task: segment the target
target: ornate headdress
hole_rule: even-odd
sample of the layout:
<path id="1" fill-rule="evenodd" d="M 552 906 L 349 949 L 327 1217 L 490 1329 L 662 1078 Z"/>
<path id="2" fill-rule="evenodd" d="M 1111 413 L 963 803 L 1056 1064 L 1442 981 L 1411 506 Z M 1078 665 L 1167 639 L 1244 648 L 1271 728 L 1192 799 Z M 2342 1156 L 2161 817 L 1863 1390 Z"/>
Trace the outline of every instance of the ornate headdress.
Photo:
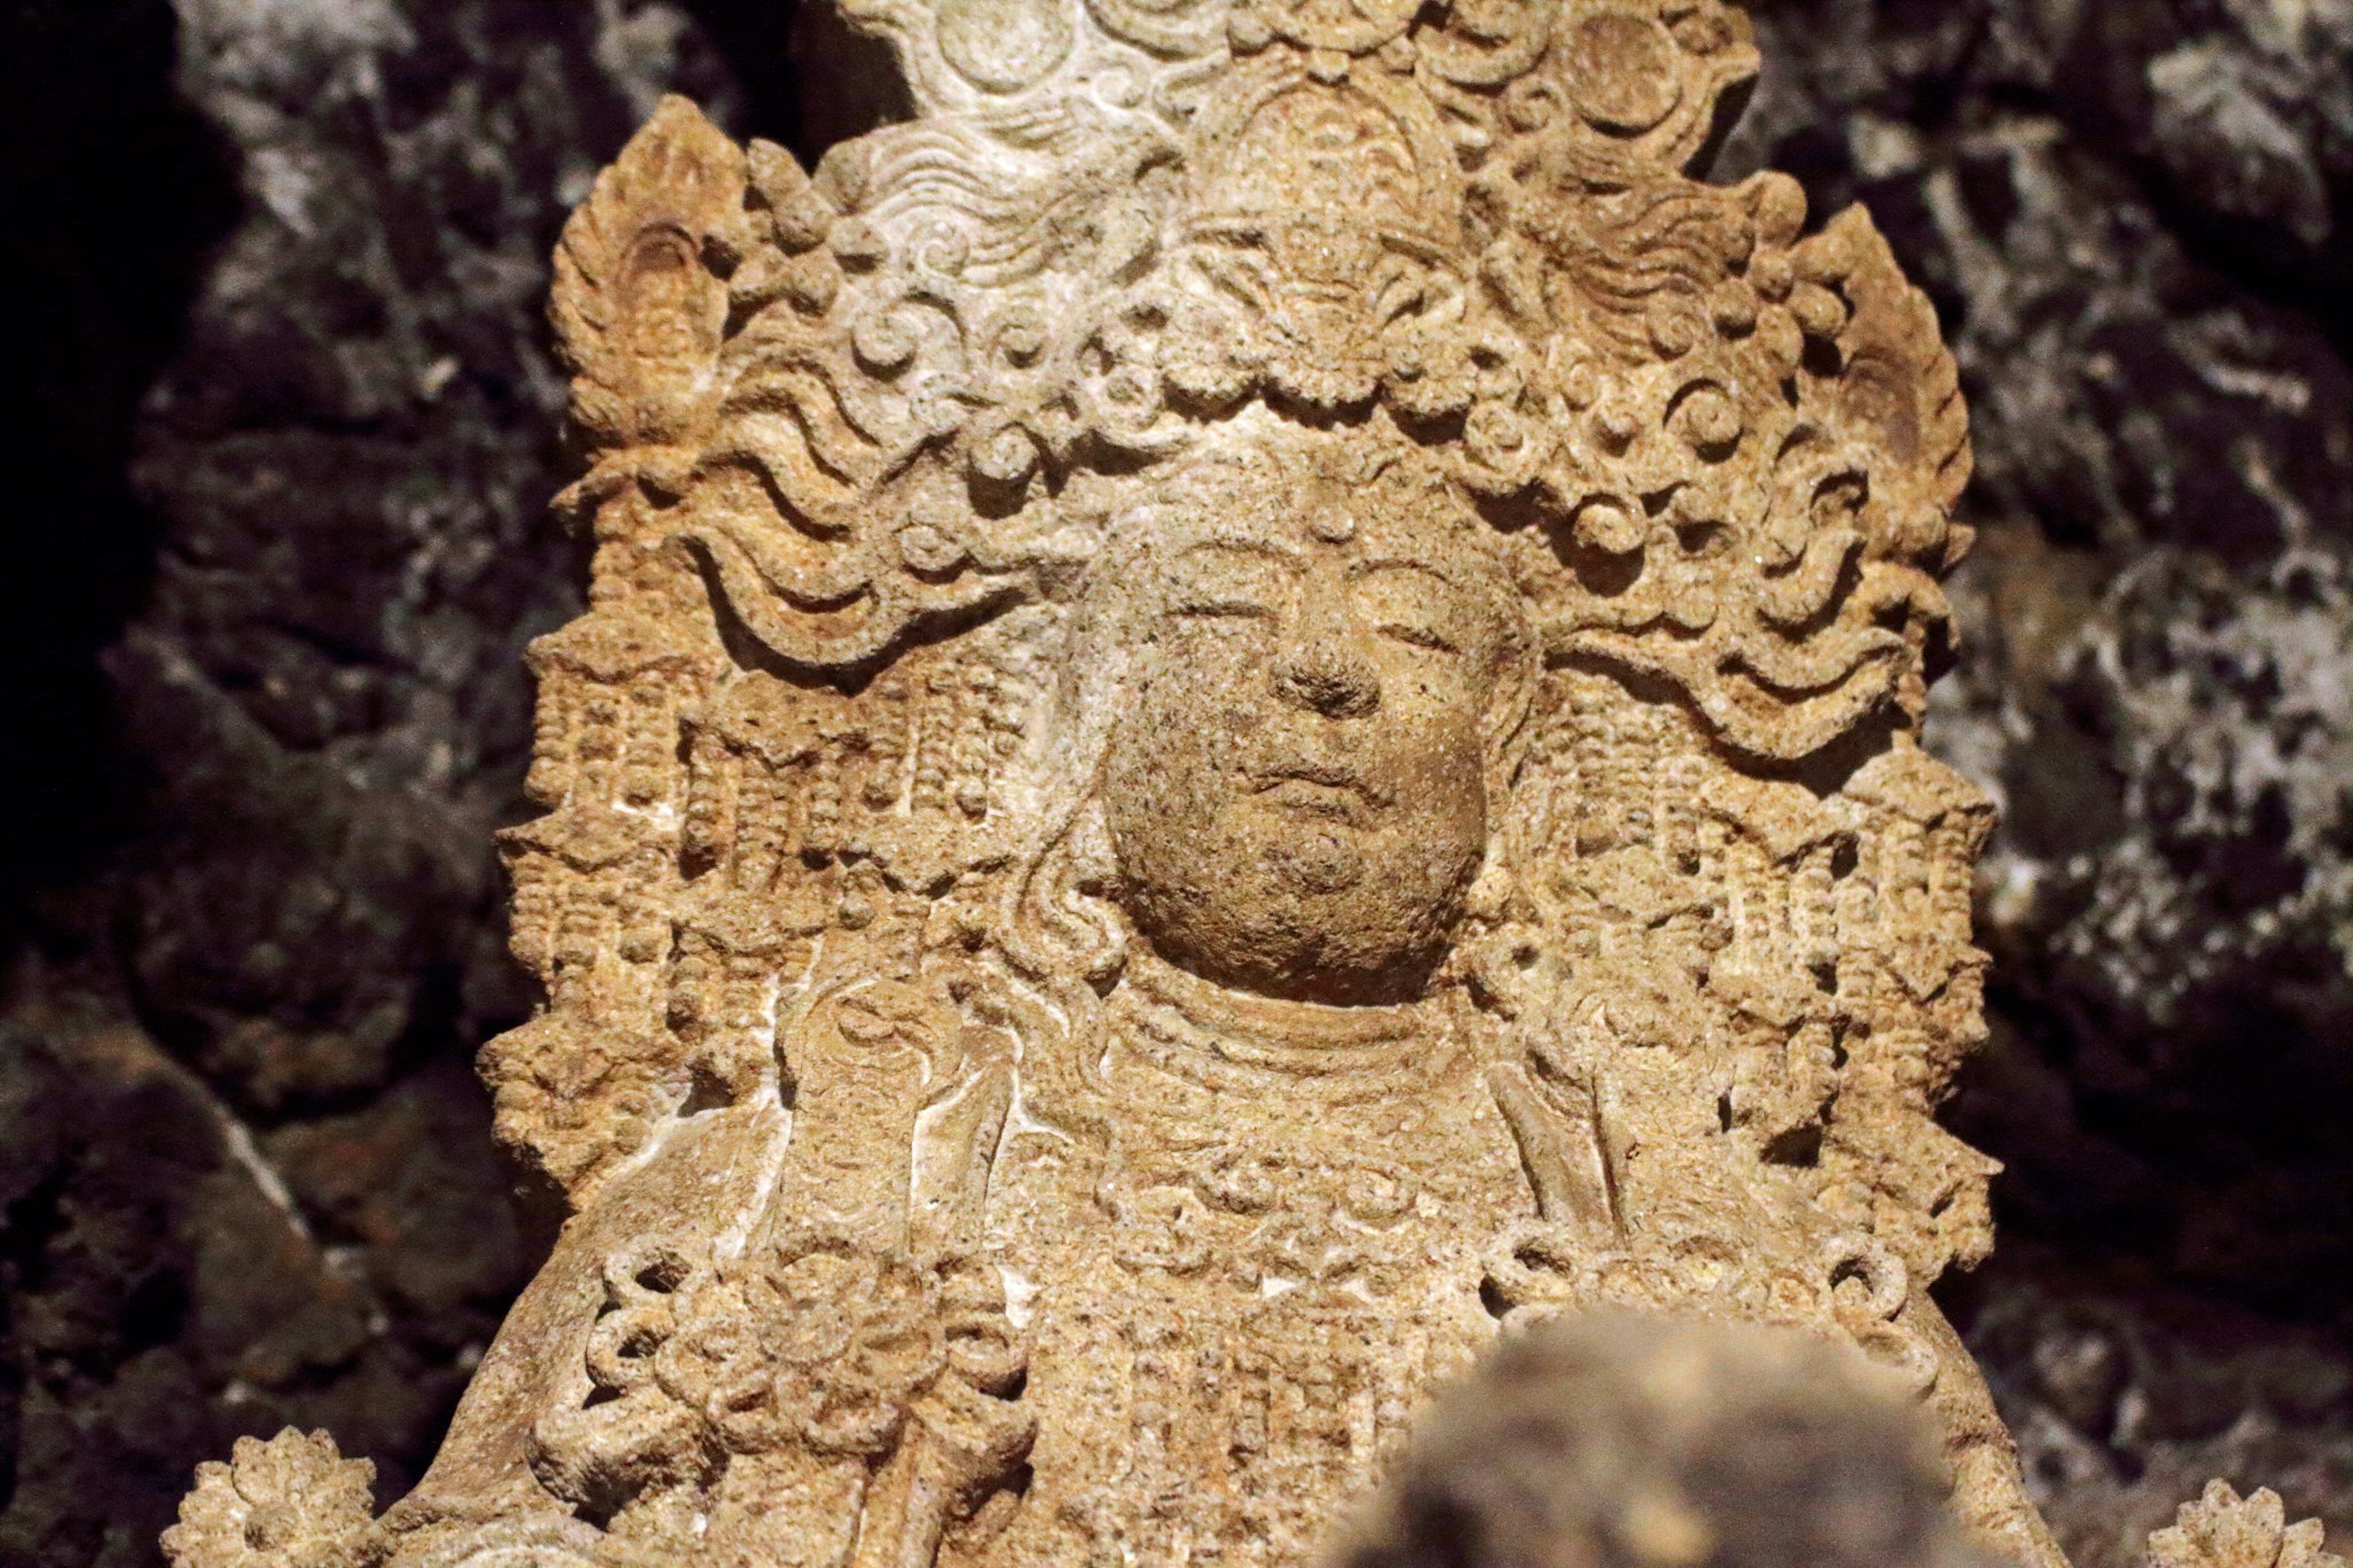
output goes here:
<path id="1" fill-rule="evenodd" d="M 602 182 L 565 239 L 556 320 L 582 377 L 577 422 L 598 453 L 581 500 L 639 483 L 670 501 L 744 628 L 785 665 L 818 675 L 870 671 L 923 628 L 1040 596 L 1091 548 L 1089 478 L 1170 458 L 1250 399 L 1317 420 L 1377 418 L 1420 443 L 1503 525 L 1541 542 L 1557 569 L 1530 583 L 1548 650 L 1662 679 L 1739 752 L 1795 763 L 1893 704 L 1915 711 L 1947 611 L 1934 583 L 1967 543 L 1948 514 L 1969 468 L 1963 408 L 1930 311 L 1859 211 L 1805 238 L 1801 192 L 1778 174 L 1717 188 L 1682 173 L 1710 138 L 1719 98 L 1757 68 L 1746 18 L 1715 0 L 1470 0 L 1438 10 L 1391 0 L 892 0 L 850 10 L 898 50 L 921 115 L 833 150 L 812 180 L 775 145 L 743 152 L 676 100 Z"/>
<path id="2" fill-rule="evenodd" d="M 776 1009 L 827 963 L 927 965 L 1004 938 L 992 900 L 1068 790 L 1025 775 L 1084 586 L 1107 542 L 1133 536 L 1157 491 L 1248 439 L 1375 455 L 1488 526 L 1523 591 L 1546 667 L 1499 840 L 1536 875 L 1512 915 L 1557 954 L 1545 984 L 1609 994 L 1611 1026 L 1640 1035 L 1650 994 L 1661 1016 L 1720 1018 L 1690 1069 L 1706 1100 L 1928 1278 L 1985 1247 L 1984 1160 L 1934 1127 L 1929 1111 L 1979 1030 L 1967 874 L 1989 816 L 1981 798 L 1907 742 L 1948 632 L 1937 580 L 1968 544 L 1950 513 L 1969 468 L 1965 411 L 1930 309 L 1860 211 L 1808 234 L 1799 187 L 1777 174 L 1719 188 L 1685 174 L 1757 60 L 1744 16 L 1712 0 L 885 0 L 850 12 L 897 48 L 920 114 L 832 150 L 812 178 L 776 145 L 736 146 L 684 101 L 670 100 L 599 184 L 565 237 L 554 307 L 592 470 L 565 498 L 599 538 L 592 613 L 534 648 L 543 684 L 533 795 L 554 810 L 512 836 L 517 951 L 549 984 L 550 1010 L 485 1054 L 506 1129 L 581 1198 L 683 1106 L 727 1102 L 776 1073 Z"/>

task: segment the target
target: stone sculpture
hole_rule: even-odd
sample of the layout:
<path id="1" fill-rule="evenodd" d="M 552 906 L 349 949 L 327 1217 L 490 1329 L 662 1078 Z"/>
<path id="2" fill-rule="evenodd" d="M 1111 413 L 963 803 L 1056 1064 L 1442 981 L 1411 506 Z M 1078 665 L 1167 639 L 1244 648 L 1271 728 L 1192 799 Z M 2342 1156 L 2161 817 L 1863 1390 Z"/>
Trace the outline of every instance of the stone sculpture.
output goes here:
<path id="1" fill-rule="evenodd" d="M 432 1472 L 380 1522 L 353 1512 L 350 1463 L 290 1436 L 204 1478 L 169 1545 L 187 1568 L 334 1560 L 400 1564 L 1298 1565 L 1394 1452 L 1427 1394 L 1512 1326 L 1606 1303 L 1812 1328 L 1861 1345 L 1935 1412 L 1959 1513 L 1985 1544 L 2030 1568 L 2056 1563 L 1980 1378 L 1926 1289 L 1988 1248 L 1987 1162 L 1930 1119 L 1981 1026 L 1968 886 L 1989 809 L 1914 733 L 1952 636 L 1937 583 L 1969 542 L 1951 513 L 1970 466 L 1964 408 L 1932 314 L 1861 211 L 1810 233 L 1799 186 L 1771 174 L 1721 189 L 1685 175 L 1757 62 L 1745 17 L 1714 0 L 854 0 L 851 19 L 893 43 L 921 114 L 833 151 L 813 178 L 773 144 L 743 149 L 673 99 L 600 181 L 565 237 L 554 307 L 589 471 L 559 502 L 596 540 L 591 611 L 539 645 L 538 820 L 511 833 L 515 952 L 546 984 L 546 1011 L 484 1053 L 504 1135 L 569 1194 L 575 1217 L 485 1360 Z"/>

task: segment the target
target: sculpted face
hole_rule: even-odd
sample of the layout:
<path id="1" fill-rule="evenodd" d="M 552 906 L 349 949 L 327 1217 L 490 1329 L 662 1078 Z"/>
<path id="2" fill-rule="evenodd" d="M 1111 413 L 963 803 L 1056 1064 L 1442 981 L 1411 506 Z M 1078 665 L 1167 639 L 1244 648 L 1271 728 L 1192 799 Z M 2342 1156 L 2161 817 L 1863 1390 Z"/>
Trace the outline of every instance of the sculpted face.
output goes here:
<path id="1" fill-rule="evenodd" d="M 1472 542 L 1472 523 L 1425 498 L 1376 500 L 1376 492 L 1272 493 L 1240 486 L 1230 502 L 1176 524 L 1150 555 L 1141 589 L 1145 683 L 1112 740 L 1104 799 L 1127 910 L 1139 933 L 1161 957 L 1208 980 L 1271 996 L 1351 1005 L 1410 999 L 1443 959 L 1486 850 L 1493 706 L 1519 647 L 1517 596 L 1497 563 Z"/>

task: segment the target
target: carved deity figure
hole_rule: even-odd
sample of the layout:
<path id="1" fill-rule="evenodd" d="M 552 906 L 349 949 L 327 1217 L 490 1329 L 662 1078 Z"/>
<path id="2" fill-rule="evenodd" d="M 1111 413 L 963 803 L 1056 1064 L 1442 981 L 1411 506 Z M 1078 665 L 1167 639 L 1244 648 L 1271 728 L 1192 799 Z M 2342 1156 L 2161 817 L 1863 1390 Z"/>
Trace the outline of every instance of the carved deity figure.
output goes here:
<path id="1" fill-rule="evenodd" d="M 1966 416 L 1933 313 L 1859 210 L 1814 227 L 1788 177 L 1715 186 L 1688 175 L 1757 60 L 1746 18 L 1712 0 L 849 0 L 850 20 L 894 45 L 921 112 L 829 153 L 815 175 L 671 100 L 600 181 L 564 239 L 554 307 L 590 469 L 560 502 L 596 539 L 591 608 L 538 646 L 537 820 L 510 833 L 516 953 L 546 984 L 544 1011 L 484 1053 L 503 1135 L 569 1194 L 573 1217 L 480 1367 L 436 1466 L 382 1521 L 319 1527 L 318 1559 L 426 1568 L 696 1563 L 813 1568 L 1299 1568 L 1388 1464 L 1433 1390 L 1517 1326 L 1601 1303 L 1814 1329 L 1894 1367 L 1936 1418 L 1959 1515 L 1984 1544 L 2027 1568 L 2058 1565 L 1980 1377 L 1926 1290 L 1988 1248 L 1987 1160 L 1938 1129 L 1931 1113 L 1982 1030 L 1969 879 L 1989 807 L 1915 739 L 1951 631 L 1937 582 L 1965 551 Z M 201 1485 L 172 1548 L 192 1568 L 259 1563 L 254 1493 L 225 1470 Z"/>

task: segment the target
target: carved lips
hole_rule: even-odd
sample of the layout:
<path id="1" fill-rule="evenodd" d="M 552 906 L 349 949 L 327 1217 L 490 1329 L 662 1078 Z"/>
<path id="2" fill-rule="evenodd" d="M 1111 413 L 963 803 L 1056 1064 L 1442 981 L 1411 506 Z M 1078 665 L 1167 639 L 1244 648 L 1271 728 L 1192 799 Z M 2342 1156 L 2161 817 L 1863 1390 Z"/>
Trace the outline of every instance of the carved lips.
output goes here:
<path id="1" fill-rule="evenodd" d="M 1386 809 L 1395 803 L 1394 792 L 1379 787 L 1356 770 L 1338 763 L 1297 761 L 1247 773 L 1255 793 L 1281 807 L 1305 815 L 1361 826 L 1369 812 Z"/>

